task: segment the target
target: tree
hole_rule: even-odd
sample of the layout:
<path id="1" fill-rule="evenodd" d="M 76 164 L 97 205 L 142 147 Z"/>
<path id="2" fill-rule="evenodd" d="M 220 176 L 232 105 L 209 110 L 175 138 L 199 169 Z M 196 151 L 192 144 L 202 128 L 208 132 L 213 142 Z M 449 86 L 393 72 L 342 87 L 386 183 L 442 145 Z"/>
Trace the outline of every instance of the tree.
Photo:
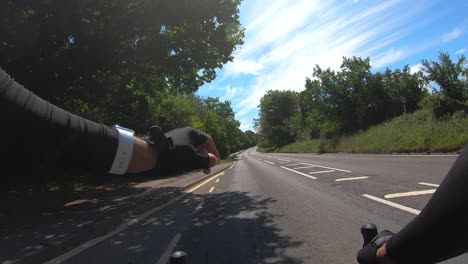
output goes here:
<path id="1" fill-rule="evenodd" d="M 259 133 L 263 139 L 266 147 L 280 147 L 285 145 L 294 141 L 295 135 L 291 130 L 288 124 L 292 117 L 298 114 L 299 110 L 296 92 L 288 91 L 276 91 L 270 90 L 260 99 L 259 122 Z"/>
<path id="2" fill-rule="evenodd" d="M 243 31 L 239 22 L 239 0 L 213 0 L 191 1 L 180 0 L 116 1 L 63 1 L 59 0 L 39 1 L 28 0 L 22 1 L 5 0 L 0 2 L 0 65 L 18 81 L 45 99 L 74 112 L 96 120 L 114 123 L 130 123 L 134 117 L 148 118 L 148 98 L 159 98 L 157 94 L 167 91 L 180 94 L 189 94 L 216 77 L 215 70 L 232 59 L 233 49 L 242 43 Z"/>
<path id="3" fill-rule="evenodd" d="M 449 114 L 452 114 L 457 111 L 462 110 L 468 113 L 468 68 L 466 67 L 467 63 L 465 56 L 462 54 L 454 64 L 448 53 L 440 52 L 438 57 L 439 61 L 423 60 L 422 61 L 423 70 L 427 73 L 427 80 L 435 82 L 439 86 L 439 90 L 434 97 L 435 101 L 433 110 L 435 115 L 439 117 Z"/>

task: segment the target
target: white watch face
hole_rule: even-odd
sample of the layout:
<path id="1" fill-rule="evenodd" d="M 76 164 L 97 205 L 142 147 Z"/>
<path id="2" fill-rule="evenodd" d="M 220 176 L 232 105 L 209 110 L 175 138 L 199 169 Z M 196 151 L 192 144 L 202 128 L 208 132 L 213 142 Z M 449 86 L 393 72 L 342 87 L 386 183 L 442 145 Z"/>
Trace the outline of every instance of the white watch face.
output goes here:
<path id="1" fill-rule="evenodd" d="M 134 131 L 128 128 L 122 127 L 118 125 L 114 125 L 114 128 L 121 130 L 124 130 L 129 132 L 134 133 Z"/>

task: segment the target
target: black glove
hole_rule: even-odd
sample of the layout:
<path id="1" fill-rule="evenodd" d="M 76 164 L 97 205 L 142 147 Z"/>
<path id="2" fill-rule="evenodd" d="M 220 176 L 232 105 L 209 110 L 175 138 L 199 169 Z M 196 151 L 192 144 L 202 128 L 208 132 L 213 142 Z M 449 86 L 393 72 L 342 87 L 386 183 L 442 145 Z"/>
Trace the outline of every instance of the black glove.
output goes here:
<path id="1" fill-rule="evenodd" d="M 384 230 L 377 235 L 372 239 L 370 243 L 369 243 L 359 251 L 357 255 L 357 259 L 358 263 L 363 264 L 377 264 L 379 263 L 376 256 L 377 249 L 380 247 L 395 234 L 390 231 L 386 230 Z"/>
<path id="2" fill-rule="evenodd" d="M 199 169 L 208 169 L 210 160 L 208 154 L 198 152 L 195 148 L 206 142 L 208 136 L 202 132 L 190 127 L 178 128 L 170 131 L 164 134 L 160 128 L 154 126 L 150 128 L 149 137 L 145 139 L 154 149 L 158 154 L 158 160 L 156 165 L 152 172 L 158 175 L 174 175 L 188 172 Z"/>

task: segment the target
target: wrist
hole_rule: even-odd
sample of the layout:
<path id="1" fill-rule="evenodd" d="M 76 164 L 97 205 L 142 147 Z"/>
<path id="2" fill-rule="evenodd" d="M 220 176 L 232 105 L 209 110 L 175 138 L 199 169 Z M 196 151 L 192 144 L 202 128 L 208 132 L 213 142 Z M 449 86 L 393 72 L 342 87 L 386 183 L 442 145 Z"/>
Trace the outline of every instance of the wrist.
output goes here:
<path id="1" fill-rule="evenodd" d="M 133 141 L 134 145 L 133 151 L 127 171 L 129 173 L 138 173 L 150 170 L 154 168 L 157 161 L 157 154 L 149 144 L 144 140 L 137 137 L 134 137 Z"/>
<path id="2" fill-rule="evenodd" d="M 393 263 L 390 258 L 387 254 L 386 249 L 386 241 L 382 246 L 378 248 L 376 254 L 378 262 L 378 263 L 383 264 L 391 264 Z"/>

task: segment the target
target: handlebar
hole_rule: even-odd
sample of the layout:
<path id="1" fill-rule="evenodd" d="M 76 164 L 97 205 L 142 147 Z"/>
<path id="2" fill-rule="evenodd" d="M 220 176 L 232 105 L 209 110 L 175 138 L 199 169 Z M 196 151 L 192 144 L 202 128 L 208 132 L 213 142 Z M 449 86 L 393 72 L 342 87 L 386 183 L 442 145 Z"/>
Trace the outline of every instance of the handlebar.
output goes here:
<path id="1" fill-rule="evenodd" d="M 375 224 L 369 223 L 361 226 L 361 235 L 362 233 L 364 243 L 363 244 L 363 249 L 378 233 L 377 227 Z"/>

